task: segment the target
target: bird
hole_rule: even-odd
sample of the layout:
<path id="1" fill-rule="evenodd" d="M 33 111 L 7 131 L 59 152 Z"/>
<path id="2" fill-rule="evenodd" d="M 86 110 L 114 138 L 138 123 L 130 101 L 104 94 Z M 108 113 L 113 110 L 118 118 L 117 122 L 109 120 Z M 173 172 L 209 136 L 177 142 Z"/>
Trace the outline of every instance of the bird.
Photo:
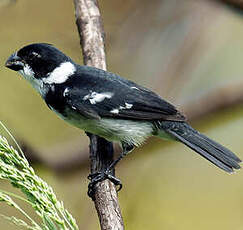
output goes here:
<path id="1" fill-rule="evenodd" d="M 241 160 L 235 154 L 225 147 L 192 128 L 188 123 L 185 116 L 173 105 L 160 97 L 160 96 L 148 89 L 118 75 L 104 70 L 89 66 L 83 66 L 76 63 L 68 56 L 52 45 L 45 43 L 33 43 L 25 46 L 10 56 L 5 63 L 6 67 L 19 73 L 26 79 L 41 96 L 49 108 L 53 111 L 61 118 L 72 125 L 85 131 L 102 137 L 109 141 L 118 142 L 122 148 L 122 152 L 119 158 L 113 161 L 103 176 L 113 180 L 119 184 L 109 173 L 124 156 L 135 148 L 141 145 L 148 137 L 152 136 L 181 142 L 224 171 L 231 173 L 236 169 L 240 169 L 240 164 Z M 94 183 L 104 178 L 99 175 L 94 175 L 92 179 Z"/>

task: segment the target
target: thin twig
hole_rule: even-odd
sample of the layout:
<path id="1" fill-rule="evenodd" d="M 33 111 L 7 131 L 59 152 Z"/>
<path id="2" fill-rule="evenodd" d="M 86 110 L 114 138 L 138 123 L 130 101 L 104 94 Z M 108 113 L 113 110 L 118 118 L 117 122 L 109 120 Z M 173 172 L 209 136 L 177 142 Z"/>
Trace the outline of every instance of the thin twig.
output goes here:
<path id="1" fill-rule="evenodd" d="M 76 21 L 80 37 L 80 42 L 83 54 L 84 64 L 106 70 L 104 31 L 97 0 L 74 0 Z M 101 228 L 103 230 L 122 230 L 124 227 L 115 186 L 108 180 L 99 182 L 96 187 L 94 203 L 99 217 Z M 112 144 L 101 138 L 91 134 L 87 134 L 90 138 L 90 149 L 91 169 L 91 173 L 99 172 L 105 169 L 113 161 L 113 148 Z"/>

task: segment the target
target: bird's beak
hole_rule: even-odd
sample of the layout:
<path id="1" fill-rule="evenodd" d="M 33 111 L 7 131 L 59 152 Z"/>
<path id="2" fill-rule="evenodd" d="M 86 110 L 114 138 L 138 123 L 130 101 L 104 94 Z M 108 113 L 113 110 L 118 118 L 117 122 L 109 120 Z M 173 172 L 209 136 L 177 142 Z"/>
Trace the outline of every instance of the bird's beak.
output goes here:
<path id="1" fill-rule="evenodd" d="M 16 52 L 10 56 L 7 60 L 5 64 L 5 68 L 6 67 L 15 71 L 18 71 L 23 69 L 24 65 L 24 64 L 20 57 L 17 56 L 17 52 Z"/>

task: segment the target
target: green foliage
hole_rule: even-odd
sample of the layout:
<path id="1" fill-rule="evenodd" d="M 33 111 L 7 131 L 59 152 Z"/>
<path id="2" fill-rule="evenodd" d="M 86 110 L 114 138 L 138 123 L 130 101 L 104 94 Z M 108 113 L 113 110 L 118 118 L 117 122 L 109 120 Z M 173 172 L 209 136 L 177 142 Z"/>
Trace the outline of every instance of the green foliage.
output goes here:
<path id="1" fill-rule="evenodd" d="M 4 202 L 8 205 L 13 207 L 22 213 L 21 214 L 30 222 L 26 223 L 24 220 L 13 217 L 4 217 L 19 226 L 34 230 L 42 230 L 40 229 L 49 230 L 78 230 L 78 227 L 74 219 L 68 211 L 64 207 L 63 203 L 57 200 L 56 196 L 51 187 L 44 181 L 40 177 L 36 175 L 34 169 L 30 165 L 20 149 L 21 155 L 12 147 L 4 137 L 0 136 L 0 179 L 7 180 L 15 187 L 21 190 L 27 199 L 5 191 L 0 191 L 0 202 Z M 37 214 L 41 219 L 43 223 L 36 223 L 11 197 L 23 200 L 32 206 Z"/>

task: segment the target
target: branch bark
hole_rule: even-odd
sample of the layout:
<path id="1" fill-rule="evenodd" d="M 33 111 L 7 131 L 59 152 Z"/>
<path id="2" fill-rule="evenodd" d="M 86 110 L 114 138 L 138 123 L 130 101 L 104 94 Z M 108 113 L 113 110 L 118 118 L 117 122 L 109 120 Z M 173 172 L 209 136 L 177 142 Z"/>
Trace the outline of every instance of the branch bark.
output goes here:
<path id="1" fill-rule="evenodd" d="M 105 45 L 105 35 L 97 0 L 74 0 L 76 22 L 80 38 L 80 42 L 83 54 L 84 64 L 106 70 Z M 104 230 L 120 230 L 124 229 L 124 226 L 118 201 L 116 189 L 113 183 L 106 179 L 105 181 L 99 182 L 96 187 L 94 203 L 99 217 L 101 229 Z M 113 148 L 112 144 L 104 139 L 89 133 L 90 143 L 90 151 L 91 169 L 91 173 L 99 172 L 105 169 L 113 160 Z"/>

